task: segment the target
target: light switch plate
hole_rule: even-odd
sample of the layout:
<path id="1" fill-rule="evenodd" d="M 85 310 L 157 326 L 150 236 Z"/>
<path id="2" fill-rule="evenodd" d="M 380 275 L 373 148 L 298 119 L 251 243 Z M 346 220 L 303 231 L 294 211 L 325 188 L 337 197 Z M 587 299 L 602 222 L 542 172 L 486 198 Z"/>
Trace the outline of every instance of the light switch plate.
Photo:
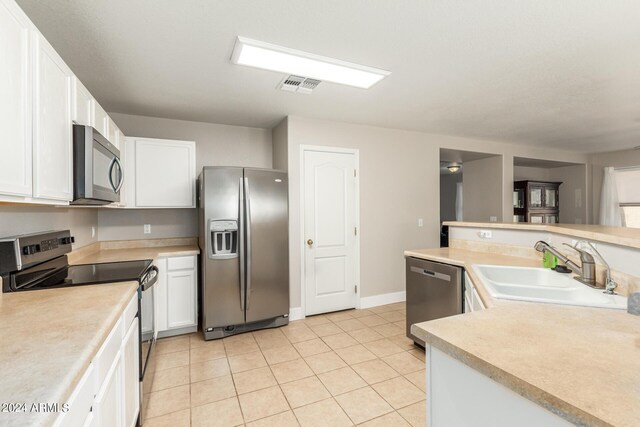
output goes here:
<path id="1" fill-rule="evenodd" d="M 149 224 L 144 224 L 144 234 L 150 234 L 151 232 L 151 225 Z"/>
<path id="2" fill-rule="evenodd" d="M 423 227 L 424 223 L 423 222 L 423 218 L 418 218 L 418 227 Z"/>

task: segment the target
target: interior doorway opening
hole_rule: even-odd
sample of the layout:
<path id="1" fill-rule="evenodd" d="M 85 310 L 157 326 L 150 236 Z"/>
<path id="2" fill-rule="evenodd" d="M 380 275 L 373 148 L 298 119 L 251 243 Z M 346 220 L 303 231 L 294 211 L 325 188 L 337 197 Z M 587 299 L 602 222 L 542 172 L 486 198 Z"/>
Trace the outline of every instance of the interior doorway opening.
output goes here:
<path id="1" fill-rule="evenodd" d="M 587 164 L 519 157 L 514 157 L 513 166 L 514 185 L 513 200 L 513 222 L 583 224 L 588 223 L 587 193 Z"/>

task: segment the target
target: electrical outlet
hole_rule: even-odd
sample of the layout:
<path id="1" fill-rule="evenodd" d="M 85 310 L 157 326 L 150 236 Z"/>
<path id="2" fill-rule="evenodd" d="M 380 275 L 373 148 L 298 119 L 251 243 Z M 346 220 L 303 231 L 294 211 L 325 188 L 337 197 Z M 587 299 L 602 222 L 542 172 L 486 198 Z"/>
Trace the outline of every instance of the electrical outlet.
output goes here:
<path id="1" fill-rule="evenodd" d="M 490 230 L 481 230 L 478 234 L 481 239 L 491 239 L 492 237 L 492 231 Z"/>
<path id="2" fill-rule="evenodd" d="M 96 234 L 96 231 L 95 226 L 92 226 L 91 229 L 91 237 L 94 238 Z"/>
<path id="3" fill-rule="evenodd" d="M 424 223 L 423 222 L 423 218 L 418 218 L 418 227 L 423 227 Z"/>
<path id="4" fill-rule="evenodd" d="M 144 234 L 150 234 L 151 232 L 151 225 L 149 224 L 144 224 Z"/>
<path id="5" fill-rule="evenodd" d="M 497 222 L 497 216 L 490 216 L 490 222 Z"/>

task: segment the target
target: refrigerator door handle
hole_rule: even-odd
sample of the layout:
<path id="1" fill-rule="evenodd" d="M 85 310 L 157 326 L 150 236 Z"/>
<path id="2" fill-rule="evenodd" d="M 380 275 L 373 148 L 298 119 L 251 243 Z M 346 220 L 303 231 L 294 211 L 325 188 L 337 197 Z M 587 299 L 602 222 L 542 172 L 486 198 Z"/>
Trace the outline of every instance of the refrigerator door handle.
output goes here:
<path id="1" fill-rule="evenodd" d="M 239 257 L 240 279 L 240 305 L 243 312 L 245 311 L 245 286 L 246 282 L 245 271 L 245 242 L 244 238 L 245 232 L 245 223 L 244 218 L 245 214 L 244 209 L 244 201 L 245 197 L 244 188 L 244 178 L 240 178 L 239 183 L 239 243 Z"/>
<path id="2" fill-rule="evenodd" d="M 251 265 L 252 261 L 251 238 L 251 219 L 250 198 L 249 179 L 244 176 L 244 207 L 246 218 L 246 293 L 246 310 L 248 310 L 250 305 L 251 287 Z"/>

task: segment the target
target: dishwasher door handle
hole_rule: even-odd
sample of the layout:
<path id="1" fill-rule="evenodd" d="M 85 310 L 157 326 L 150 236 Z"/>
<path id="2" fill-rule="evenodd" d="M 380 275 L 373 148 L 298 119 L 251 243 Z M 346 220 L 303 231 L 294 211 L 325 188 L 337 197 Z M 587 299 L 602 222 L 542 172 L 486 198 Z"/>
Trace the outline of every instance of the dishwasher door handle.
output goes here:
<path id="1" fill-rule="evenodd" d="M 446 281 L 450 282 L 451 280 L 451 276 L 446 274 L 436 272 L 417 267 L 411 266 L 410 268 L 412 272 L 420 274 L 425 276 L 432 277 L 437 279 Z"/>

